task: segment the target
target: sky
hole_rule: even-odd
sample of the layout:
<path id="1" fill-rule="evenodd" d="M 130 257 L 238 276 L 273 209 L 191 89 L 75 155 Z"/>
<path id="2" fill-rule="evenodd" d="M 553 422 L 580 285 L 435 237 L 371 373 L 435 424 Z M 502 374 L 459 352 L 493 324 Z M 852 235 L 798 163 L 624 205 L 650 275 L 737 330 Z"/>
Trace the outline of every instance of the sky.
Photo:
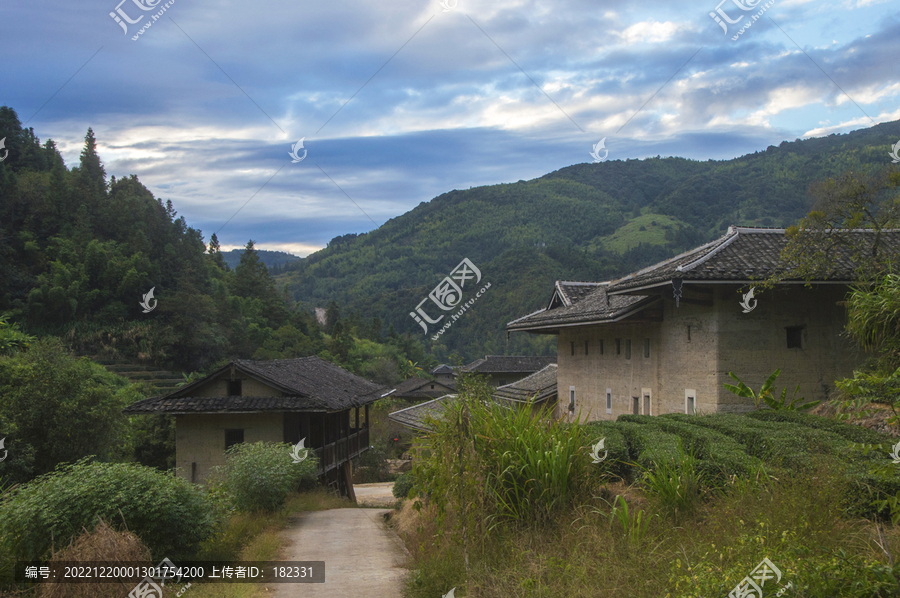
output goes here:
<path id="1" fill-rule="evenodd" d="M 240 247 L 252 238 L 258 247 L 306 256 L 341 234 L 367 232 L 443 193 L 456 189 L 526 180 L 578 163 L 675 155 L 699 160 L 729 159 L 788 141 L 851 131 L 900 118 L 900 3 L 887 0 L 704 0 L 634 3 L 616 0 L 427 0 L 359 1 L 107 0 L 10 2 L 0 3 L 0 105 L 10 105 L 43 142 L 52 137 L 69 167 L 76 166 L 88 127 L 92 127 L 108 175 L 136 177 L 208 239 L 215 232 L 224 249 Z"/>

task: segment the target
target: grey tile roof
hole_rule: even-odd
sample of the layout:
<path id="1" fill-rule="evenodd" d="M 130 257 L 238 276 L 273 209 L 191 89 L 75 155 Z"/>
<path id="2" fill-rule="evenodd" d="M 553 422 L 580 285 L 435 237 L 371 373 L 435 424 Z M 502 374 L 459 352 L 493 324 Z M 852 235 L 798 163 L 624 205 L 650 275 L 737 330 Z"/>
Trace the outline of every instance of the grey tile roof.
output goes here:
<path id="1" fill-rule="evenodd" d="M 514 383 L 498 387 L 493 394 L 494 398 L 525 403 L 533 398 L 535 403 L 543 402 L 557 395 L 557 363 L 552 363 L 540 370 Z"/>
<path id="2" fill-rule="evenodd" d="M 282 411 L 338 411 L 371 403 L 378 399 L 385 389 L 316 356 L 302 358 L 264 361 L 236 360 L 221 368 L 209 376 L 164 395 L 138 401 L 125 408 L 124 413 L 172 413 Z M 236 371 L 265 383 L 278 389 L 285 394 L 280 397 L 215 397 L 191 396 L 192 392 L 212 378 L 232 368 Z"/>
<path id="3" fill-rule="evenodd" d="M 591 282 L 561 281 L 555 282 L 555 294 L 560 296 L 565 306 L 570 306 L 580 301 L 594 291 L 603 283 Z"/>
<path id="4" fill-rule="evenodd" d="M 425 422 L 426 417 L 431 417 L 437 419 L 442 417 L 449 401 L 456 399 L 458 395 L 452 394 L 448 394 L 436 399 L 428 401 L 387 414 L 389 419 L 408 427 L 417 430 L 427 431 L 431 428 Z"/>
<path id="5" fill-rule="evenodd" d="M 435 398 L 436 394 L 445 394 L 454 390 L 455 384 L 448 381 L 442 382 L 426 378 L 414 377 L 406 380 L 397 385 L 389 394 L 393 397 L 422 398 Z M 432 384 L 435 388 L 431 389 Z"/>
<path id="6" fill-rule="evenodd" d="M 658 300 L 652 297 L 630 296 L 613 296 L 607 294 L 607 283 L 598 283 L 594 289 L 586 294 L 577 302 L 569 306 L 562 306 L 551 309 L 543 309 L 508 323 L 507 330 L 525 330 L 537 328 L 546 328 L 551 329 L 558 326 L 576 323 L 593 322 L 610 322 L 621 318 L 640 308 L 645 307 Z"/>
<path id="7" fill-rule="evenodd" d="M 765 278 L 786 268 L 780 260 L 780 254 L 788 242 L 783 229 L 738 227 L 732 226 L 725 235 L 707 244 L 611 282 L 607 291 L 611 295 L 670 283 L 674 279 L 680 278 L 685 281 L 730 282 L 743 282 Z M 846 247 L 837 247 L 829 260 L 834 266 L 833 270 L 818 280 L 825 281 L 849 281 L 853 279 L 856 266 L 851 258 L 851 253 Z M 846 235 L 854 246 L 865 246 L 874 236 L 873 231 L 853 230 L 834 234 Z M 900 231 L 887 231 L 882 233 L 887 249 L 900 254 Z"/>
<path id="8" fill-rule="evenodd" d="M 460 368 L 459 372 L 473 372 L 481 374 L 502 373 L 533 373 L 556 361 L 556 356 L 504 356 L 488 355 Z"/>
<path id="9" fill-rule="evenodd" d="M 432 370 L 431 373 L 432 375 L 445 374 L 454 374 L 454 368 L 446 364 L 441 364 Z"/>

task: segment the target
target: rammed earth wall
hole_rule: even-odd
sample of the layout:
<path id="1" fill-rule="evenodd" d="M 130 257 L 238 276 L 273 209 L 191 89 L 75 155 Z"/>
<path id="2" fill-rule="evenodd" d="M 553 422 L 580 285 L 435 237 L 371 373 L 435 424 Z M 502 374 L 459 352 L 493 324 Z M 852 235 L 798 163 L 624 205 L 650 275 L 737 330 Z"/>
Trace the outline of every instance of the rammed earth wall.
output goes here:
<path id="1" fill-rule="evenodd" d="M 625 321 L 612 324 L 562 328 L 558 338 L 558 416 L 567 412 L 571 386 L 575 391 L 575 415 L 580 411 L 582 420 L 615 419 L 620 415 L 634 412 L 634 397 L 638 397 L 638 414 L 686 413 L 686 393 L 694 396 L 695 409 L 704 412 L 743 412 L 752 409 L 752 400 L 737 397 L 723 388 L 724 383 L 733 383 L 726 373 L 733 371 L 755 391 L 776 368 L 782 370 L 774 388 L 779 392 L 787 386 L 789 397 L 799 382 L 799 396 L 808 399 L 827 399 L 833 391 L 835 380 L 850 375 L 865 357 L 842 332 L 846 320 L 845 309 L 836 303 L 845 299 L 846 285 L 817 285 L 809 290 L 801 285 L 788 285 L 756 294 L 757 306 L 747 314 L 742 312 L 737 285 L 711 285 L 706 305 L 682 301 L 677 308 L 670 292 L 663 300 L 662 321 Z M 787 328 L 800 327 L 800 348 L 787 348 Z M 612 393 L 611 414 L 606 411 L 606 388 Z M 644 355 L 644 339 L 649 339 L 649 358 Z M 697 298 L 686 288 L 684 297 Z M 631 344 L 630 359 L 626 356 L 628 340 Z M 615 339 L 621 341 L 618 354 Z"/>

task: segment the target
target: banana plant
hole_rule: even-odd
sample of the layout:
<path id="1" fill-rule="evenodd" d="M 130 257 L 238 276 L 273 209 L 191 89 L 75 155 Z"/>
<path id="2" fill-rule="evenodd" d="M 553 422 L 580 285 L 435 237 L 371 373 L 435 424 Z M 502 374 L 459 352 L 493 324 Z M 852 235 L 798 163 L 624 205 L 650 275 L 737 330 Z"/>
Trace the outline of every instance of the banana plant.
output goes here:
<path id="1" fill-rule="evenodd" d="M 729 371 L 728 375 L 738 383 L 738 385 L 724 384 L 725 389 L 739 396 L 753 399 L 757 410 L 761 408 L 763 402 L 771 409 L 777 411 L 798 411 L 810 409 L 820 404 L 820 399 L 806 402 L 804 398 L 796 398 L 800 385 L 798 384 L 793 393 L 790 402 L 787 402 L 786 392 L 787 388 L 782 389 L 780 399 L 776 399 L 771 389 L 780 373 L 781 369 L 776 369 L 763 384 L 758 392 L 755 392 L 743 383 L 734 373 Z"/>

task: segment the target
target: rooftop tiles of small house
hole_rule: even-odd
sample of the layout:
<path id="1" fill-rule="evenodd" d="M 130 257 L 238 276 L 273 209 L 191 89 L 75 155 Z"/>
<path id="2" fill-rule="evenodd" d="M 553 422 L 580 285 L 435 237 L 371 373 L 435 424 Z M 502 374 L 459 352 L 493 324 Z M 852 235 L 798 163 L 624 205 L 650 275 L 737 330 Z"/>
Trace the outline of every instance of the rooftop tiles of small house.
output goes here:
<path id="1" fill-rule="evenodd" d="M 533 373 L 556 361 L 556 356 L 503 356 L 489 355 L 460 368 L 460 372 L 473 372 L 481 374 L 502 373 Z"/>
<path id="2" fill-rule="evenodd" d="M 215 412 L 282 411 L 338 411 L 374 402 L 382 395 L 385 388 L 349 372 L 316 356 L 302 358 L 264 361 L 242 360 L 233 361 L 207 377 L 177 389 L 167 394 L 138 401 L 127 407 L 124 413 L 149 413 L 156 412 L 179 413 Z M 193 391 L 232 369 L 241 375 L 256 379 L 282 392 L 282 397 L 231 396 L 225 397 L 190 396 Z"/>
<path id="3" fill-rule="evenodd" d="M 393 421 L 414 429 L 421 430 L 428 430 L 429 426 L 425 422 L 426 417 L 431 417 L 436 419 L 442 417 L 447 406 L 447 402 L 458 397 L 454 394 L 450 394 L 393 412 L 388 414 L 388 418 Z"/>
<path id="4" fill-rule="evenodd" d="M 552 363 L 535 373 L 511 384 L 498 387 L 492 395 L 496 398 L 524 402 L 528 401 L 534 398 L 535 402 L 542 402 L 557 393 L 557 363 Z"/>

